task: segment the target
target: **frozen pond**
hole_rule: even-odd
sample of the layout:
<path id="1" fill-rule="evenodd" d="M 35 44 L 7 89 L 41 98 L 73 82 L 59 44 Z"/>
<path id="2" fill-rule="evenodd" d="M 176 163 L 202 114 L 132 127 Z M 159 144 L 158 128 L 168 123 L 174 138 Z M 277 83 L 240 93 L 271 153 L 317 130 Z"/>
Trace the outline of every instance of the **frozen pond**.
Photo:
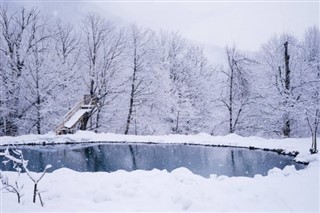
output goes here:
<path id="1" fill-rule="evenodd" d="M 171 171 L 177 168 L 182 167 L 187 168 L 194 173 L 208 178 L 212 174 L 231 176 L 245 176 L 252 177 L 257 174 L 266 175 L 270 169 L 276 167 L 282 169 L 288 165 L 294 165 L 298 170 L 306 167 L 302 164 L 296 163 L 291 156 L 280 155 L 275 152 L 259 150 L 251 150 L 243 148 L 222 147 L 218 147 L 195 145 L 171 144 L 116 143 L 91 143 L 89 144 L 75 144 L 53 145 L 19 146 L 19 149 L 23 151 L 24 158 L 29 160 L 29 170 L 39 172 L 43 170 L 47 164 L 51 164 L 52 168 L 48 171 L 51 172 L 59 168 L 66 167 L 81 172 L 96 172 L 100 171 L 109 172 L 120 170 L 132 171 L 133 170 L 150 170 L 155 169 Z M 12 169 L 12 164 L 1 164 L 0 169 L 4 171 Z M 3 146 L 0 151 L 5 151 Z M 0 161 L 4 161 L 1 157 Z"/>

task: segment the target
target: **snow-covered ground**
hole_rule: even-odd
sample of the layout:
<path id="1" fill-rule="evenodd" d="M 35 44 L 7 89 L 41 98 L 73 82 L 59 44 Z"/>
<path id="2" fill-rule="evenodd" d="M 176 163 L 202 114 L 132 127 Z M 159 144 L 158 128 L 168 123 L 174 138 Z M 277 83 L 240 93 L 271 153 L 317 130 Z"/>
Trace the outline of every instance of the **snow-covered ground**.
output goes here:
<path id="1" fill-rule="evenodd" d="M 45 203 L 45 207 L 32 203 L 32 183 L 24 173 L 19 179 L 20 183 L 24 183 L 22 204 L 17 204 L 15 195 L 2 192 L 1 197 L 1 212 L 25 211 L 65 211 L 69 212 L 80 211 L 220 211 L 308 211 L 319 212 L 319 167 L 319 155 L 310 155 L 308 151 L 311 144 L 311 139 L 265 139 L 257 137 L 241 137 L 233 134 L 226 136 L 213 136 L 202 134 L 188 136 L 180 135 L 154 136 L 134 136 L 110 134 L 97 134 L 90 132 L 79 132 L 73 135 L 56 136 L 53 132 L 45 135 L 30 135 L 14 137 L 0 137 L 0 145 L 36 143 L 52 143 L 102 141 L 156 142 L 161 143 L 183 143 L 206 144 L 264 148 L 273 149 L 282 149 L 288 152 L 296 151 L 300 153 L 295 159 L 310 162 L 306 168 L 298 171 L 289 166 L 282 170 L 275 168 L 269 171 L 268 176 L 257 175 L 253 178 L 243 177 L 229 177 L 213 175 L 209 178 L 204 178 L 193 174 L 185 168 L 179 168 L 170 173 L 158 170 L 148 171 L 135 171 L 131 172 L 121 171 L 110 173 L 99 172 L 95 173 L 81 173 L 66 169 L 60 169 L 46 175 L 39 185 L 39 189 L 44 191 L 42 197 Z M 11 180 L 15 180 L 15 172 L 4 172 Z"/>

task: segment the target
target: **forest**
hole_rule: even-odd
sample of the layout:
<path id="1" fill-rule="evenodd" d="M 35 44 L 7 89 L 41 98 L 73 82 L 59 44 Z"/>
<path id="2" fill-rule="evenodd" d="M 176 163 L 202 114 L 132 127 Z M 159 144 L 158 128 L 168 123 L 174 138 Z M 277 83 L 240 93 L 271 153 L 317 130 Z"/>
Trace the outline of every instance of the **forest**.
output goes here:
<path id="1" fill-rule="evenodd" d="M 90 116 L 85 129 L 97 132 L 144 135 L 179 134 L 194 134 L 202 132 L 214 135 L 222 135 L 234 133 L 244 136 L 281 137 L 317 137 L 320 119 L 320 32 L 316 26 L 306 29 L 302 39 L 290 34 L 275 35 L 265 42 L 257 53 L 238 49 L 236 43 L 225 47 L 225 61 L 212 64 L 204 51 L 205 47 L 189 41 L 177 32 L 156 31 L 133 24 L 124 27 L 95 13 L 89 13 L 75 24 L 49 18 L 37 8 L 31 9 L 23 8 L 13 11 L 4 3 L 0 8 L 0 135 L 14 136 L 25 134 L 42 134 L 53 130 L 62 117 L 87 93 L 97 98 L 98 104 Z"/>

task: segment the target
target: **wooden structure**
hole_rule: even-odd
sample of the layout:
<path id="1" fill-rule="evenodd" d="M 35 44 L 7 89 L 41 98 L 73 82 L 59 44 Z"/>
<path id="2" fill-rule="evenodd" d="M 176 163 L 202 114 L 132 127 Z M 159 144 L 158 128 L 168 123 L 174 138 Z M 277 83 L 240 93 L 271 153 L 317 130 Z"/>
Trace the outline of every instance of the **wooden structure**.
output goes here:
<path id="1" fill-rule="evenodd" d="M 97 103 L 97 99 L 96 98 L 91 96 L 92 95 L 84 95 L 84 99 L 79 102 L 71 109 L 69 111 L 62 119 L 62 120 L 55 128 L 55 133 L 59 135 L 64 134 L 73 133 L 79 122 L 81 122 L 82 118 L 89 113 L 91 113 Z"/>

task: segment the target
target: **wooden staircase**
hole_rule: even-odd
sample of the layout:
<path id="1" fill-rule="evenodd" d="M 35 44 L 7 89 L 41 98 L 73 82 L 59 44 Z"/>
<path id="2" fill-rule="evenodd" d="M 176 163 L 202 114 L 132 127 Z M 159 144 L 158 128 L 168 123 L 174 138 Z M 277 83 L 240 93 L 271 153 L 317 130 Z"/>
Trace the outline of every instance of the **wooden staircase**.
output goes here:
<path id="1" fill-rule="evenodd" d="M 56 125 L 55 129 L 55 133 L 58 135 L 64 134 L 73 133 L 73 130 L 76 126 L 81 120 L 85 113 L 89 113 L 93 110 L 96 105 L 96 98 L 89 98 L 88 95 L 85 95 L 83 100 L 79 101 L 74 107 L 70 109 L 66 115 L 62 118 L 61 122 Z"/>

